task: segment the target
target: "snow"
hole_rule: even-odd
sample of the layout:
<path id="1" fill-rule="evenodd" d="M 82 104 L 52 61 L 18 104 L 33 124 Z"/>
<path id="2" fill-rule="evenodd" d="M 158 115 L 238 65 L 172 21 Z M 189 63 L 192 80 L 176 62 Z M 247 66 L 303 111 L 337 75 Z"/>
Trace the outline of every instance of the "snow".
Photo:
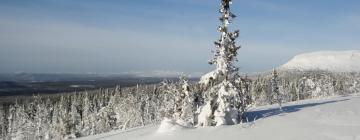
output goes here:
<path id="1" fill-rule="evenodd" d="M 209 97 L 206 100 L 204 105 L 200 107 L 197 113 L 198 113 L 198 118 L 197 126 L 210 126 L 214 125 L 218 126 L 223 125 L 231 125 L 236 124 L 240 122 L 241 115 L 240 108 L 238 107 L 242 102 L 239 91 L 231 82 L 227 81 L 222 81 L 222 82 L 212 87 L 207 91 L 203 93 L 205 97 Z M 212 105 L 216 104 L 216 107 L 212 106 Z M 216 94 L 218 96 L 212 96 Z"/>
<path id="2" fill-rule="evenodd" d="M 214 80 L 218 78 L 215 76 L 219 75 L 217 73 L 217 71 L 212 71 L 202 76 L 201 77 L 199 83 L 200 84 L 204 86 L 208 86 L 208 84 L 212 81 L 210 80 Z"/>
<path id="3" fill-rule="evenodd" d="M 291 70 L 326 70 L 334 72 L 360 72 L 360 50 L 349 50 L 347 51 L 323 51 L 307 53 L 301 54 L 296 56 L 288 62 L 280 67 L 280 69 Z"/>
<path id="4" fill-rule="evenodd" d="M 360 95 L 350 95 L 352 96 L 340 97 L 330 97 L 326 99 L 320 99 L 309 100 L 287 103 L 283 104 L 283 111 L 279 111 L 278 105 L 264 106 L 251 109 L 246 113 L 249 122 L 237 125 L 213 127 L 200 127 L 195 129 L 183 127 L 171 120 L 165 119 L 160 126 L 149 126 L 135 129 L 123 132 L 119 131 L 115 131 L 103 134 L 81 138 L 79 139 L 105 139 L 103 140 L 110 139 L 135 140 L 139 139 L 154 140 L 184 140 L 182 139 L 190 140 L 207 139 L 205 140 L 226 139 L 257 140 L 315 140 L 360 140 L 360 110 L 359 106 L 360 102 Z"/>
<path id="5" fill-rule="evenodd" d="M 239 118 L 239 113 L 237 108 L 233 106 L 232 101 L 239 102 L 241 102 L 241 100 L 239 96 L 239 90 L 229 82 L 227 82 L 227 81 L 223 83 L 217 93 L 219 97 L 216 102 L 218 103 L 218 107 L 216 111 L 215 109 L 214 118 L 215 122 L 217 122 L 216 126 L 225 125 L 230 125 L 237 124 L 240 117 Z"/>
<path id="6" fill-rule="evenodd" d="M 200 79 L 198 83 L 205 87 L 210 86 L 208 85 L 212 82 L 225 80 L 224 79 L 224 72 L 225 70 L 221 68 L 218 68 L 213 71 L 207 73 L 200 77 Z"/>
<path id="7" fill-rule="evenodd" d="M 167 118 L 164 118 L 161 123 L 157 131 L 159 133 L 164 133 L 173 131 L 178 130 L 189 128 L 191 128 L 191 126 L 190 126 L 184 122 L 175 121 L 175 120 Z"/>

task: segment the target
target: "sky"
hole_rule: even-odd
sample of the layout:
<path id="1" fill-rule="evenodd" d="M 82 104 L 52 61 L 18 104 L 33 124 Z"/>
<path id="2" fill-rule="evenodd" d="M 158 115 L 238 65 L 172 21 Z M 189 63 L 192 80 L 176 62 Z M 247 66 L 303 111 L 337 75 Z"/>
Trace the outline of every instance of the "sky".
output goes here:
<path id="1" fill-rule="evenodd" d="M 59 0 L 0 0 L 0 73 L 28 72 L 33 73 L 113 73 L 136 72 L 165 72 L 204 73 L 212 70 L 215 66 L 210 66 L 207 62 L 212 56 L 211 50 L 215 49 L 213 43 L 220 36 L 217 30 L 219 24 L 218 17 L 219 0 L 213 0 Z M 231 29 L 240 29 L 240 37 L 236 44 L 243 46 L 239 51 L 236 65 L 240 67 L 240 71 L 246 73 L 266 71 L 284 64 L 295 55 L 306 52 L 326 50 L 352 50 L 360 48 L 360 1 L 355 0 L 233 0 L 232 12 L 238 16 L 231 25 Z"/>

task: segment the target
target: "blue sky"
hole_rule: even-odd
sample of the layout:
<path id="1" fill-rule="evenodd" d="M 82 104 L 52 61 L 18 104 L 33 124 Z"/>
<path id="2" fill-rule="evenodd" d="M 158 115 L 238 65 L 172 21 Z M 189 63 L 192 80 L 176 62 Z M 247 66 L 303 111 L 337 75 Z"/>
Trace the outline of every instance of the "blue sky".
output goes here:
<path id="1" fill-rule="evenodd" d="M 219 23 L 218 18 L 218 11 L 219 2 L 215 0 L 122 0 L 0 0 L 0 72 L 5 73 L 11 72 L 82 73 L 86 72 L 105 73 L 118 73 L 136 71 L 153 71 L 162 70 L 177 71 L 189 73 L 210 71 L 212 67 L 207 64 L 207 60 L 212 57 L 213 41 L 218 39 L 219 35 L 216 29 Z M 231 26 L 235 29 L 240 29 L 241 33 L 238 43 L 243 47 L 239 50 L 238 63 L 242 72 L 253 72 L 269 70 L 286 62 L 298 53 L 323 50 L 345 50 L 360 49 L 360 1 L 354 0 L 233 0 L 232 11 L 238 16 Z"/>

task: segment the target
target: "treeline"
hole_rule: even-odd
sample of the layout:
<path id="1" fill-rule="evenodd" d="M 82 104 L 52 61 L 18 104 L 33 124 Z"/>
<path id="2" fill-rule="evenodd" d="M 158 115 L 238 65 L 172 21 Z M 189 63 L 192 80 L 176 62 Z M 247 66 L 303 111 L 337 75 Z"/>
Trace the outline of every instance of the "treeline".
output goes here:
<path id="1" fill-rule="evenodd" d="M 282 98 L 281 96 L 283 102 L 287 102 L 307 99 L 316 98 L 320 98 L 329 96 L 340 95 L 345 95 L 360 92 L 360 73 L 336 73 L 324 71 L 308 71 L 304 72 L 300 71 L 279 71 L 279 88 Z M 268 73 L 255 76 L 251 78 L 249 90 L 252 98 L 252 105 L 257 105 L 272 104 L 276 103 L 275 96 L 271 91 L 271 75 L 272 74 Z"/>
<path id="2" fill-rule="evenodd" d="M 149 85 L 140 85 L 133 87 L 122 88 L 119 86 L 115 88 L 103 89 L 85 92 L 43 96 L 34 96 L 30 98 L 19 98 L 13 103 L 2 103 L 0 110 L 0 133 L 2 139 L 68 139 L 107 132 L 113 130 L 120 130 L 157 123 L 165 117 L 173 116 L 177 106 L 176 99 L 182 92 L 183 82 L 171 82 L 165 81 L 159 84 Z M 320 71 L 304 72 L 279 72 L 279 90 L 281 94 L 283 102 L 293 101 L 312 98 L 318 98 L 335 95 L 343 95 L 360 92 L 360 73 L 333 73 Z M 271 73 L 239 78 L 243 94 L 248 96 L 251 105 L 260 105 L 277 103 L 271 88 Z M 197 83 L 189 83 L 189 90 L 193 95 L 194 102 L 200 102 L 203 98 L 200 93 L 204 93 Z"/>
<path id="3" fill-rule="evenodd" d="M 7 139 L 67 139 L 107 132 L 111 130 L 124 129 L 151 124 L 160 121 L 162 117 L 170 113 L 171 107 L 174 107 L 174 95 L 169 93 L 175 84 L 170 84 L 164 82 L 157 85 L 147 85 L 125 88 L 118 87 L 111 89 L 103 89 L 95 91 L 76 93 L 63 94 L 55 96 L 35 96 L 30 99 L 26 99 L 22 98 L 18 100 L 13 104 L 3 104 L 0 113 L 0 118 L 1 126 L 0 130 L 2 138 Z"/>

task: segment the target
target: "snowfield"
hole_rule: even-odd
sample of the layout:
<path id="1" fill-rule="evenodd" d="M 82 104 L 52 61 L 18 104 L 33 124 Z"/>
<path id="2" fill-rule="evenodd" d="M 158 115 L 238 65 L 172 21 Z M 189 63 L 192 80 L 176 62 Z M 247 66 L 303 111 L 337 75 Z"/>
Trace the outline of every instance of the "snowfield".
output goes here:
<path id="1" fill-rule="evenodd" d="M 288 62 L 280 67 L 280 69 L 289 70 L 326 70 L 334 72 L 360 72 L 360 50 L 351 50 L 349 51 L 324 51 L 314 52 L 302 54 L 296 56 Z"/>
<path id="2" fill-rule="evenodd" d="M 265 106 L 254 108 L 249 110 L 246 115 L 249 121 L 238 125 L 214 127 L 190 128 L 181 126 L 169 120 L 163 121 L 161 125 L 151 126 L 133 129 L 123 132 L 119 131 L 115 131 L 98 135 L 80 138 L 84 140 L 117 140 L 115 139 L 124 140 L 197 140 L 201 139 L 210 140 L 233 139 L 248 140 L 360 140 L 360 94 L 342 97 L 331 97 L 324 99 L 316 99 L 293 102 L 284 104 L 282 113 L 279 109 L 277 105 Z"/>

